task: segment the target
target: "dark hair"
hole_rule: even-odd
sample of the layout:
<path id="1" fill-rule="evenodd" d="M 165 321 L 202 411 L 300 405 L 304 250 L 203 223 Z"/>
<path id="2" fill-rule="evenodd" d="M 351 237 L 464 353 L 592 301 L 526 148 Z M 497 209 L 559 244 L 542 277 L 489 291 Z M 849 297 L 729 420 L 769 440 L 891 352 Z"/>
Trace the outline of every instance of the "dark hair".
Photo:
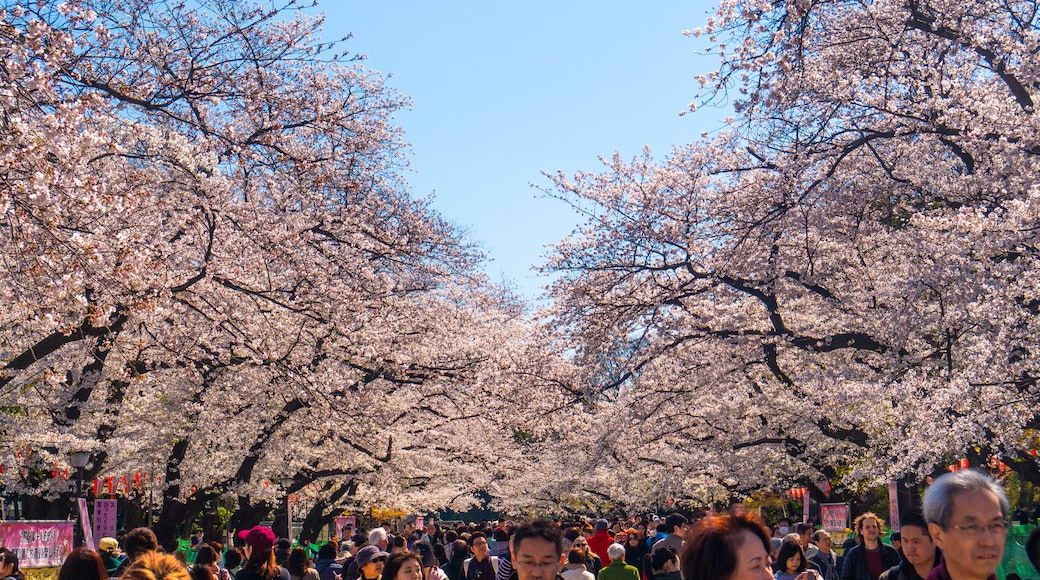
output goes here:
<path id="1" fill-rule="evenodd" d="M 286 566 L 292 575 L 302 576 L 306 573 L 309 566 L 309 559 L 304 548 L 297 548 L 293 549 L 288 558 Z"/>
<path id="2" fill-rule="evenodd" d="M 586 555 L 584 551 L 578 548 L 572 548 L 568 553 L 568 563 L 573 564 L 585 564 L 587 559 Z"/>
<path id="3" fill-rule="evenodd" d="M 406 540 L 404 536 L 397 535 L 399 536 L 394 536 L 390 544 L 390 547 L 395 548 L 402 548 L 406 547 Z"/>
<path id="4" fill-rule="evenodd" d="M 578 528 L 574 527 L 568 527 L 563 533 L 563 537 L 572 542 L 576 540 L 581 534 L 581 532 Z"/>
<path id="5" fill-rule="evenodd" d="M 381 576 L 382 579 L 389 580 L 394 580 L 397 574 L 404 565 L 409 559 L 413 559 L 418 563 L 420 570 L 424 569 L 421 556 L 413 552 L 407 551 L 399 552 L 390 556 L 384 566 Z"/>
<path id="6" fill-rule="evenodd" d="M 317 559 L 334 559 L 337 554 L 337 548 L 334 544 L 330 543 L 324 543 L 319 549 L 317 555 Z"/>
<path id="7" fill-rule="evenodd" d="M 493 537 L 496 542 L 508 541 L 509 537 L 509 532 L 502 528 L 496 528 L 493 532 Z"/>
<path id="8" fill-rule="evenodd" d="M 466 559 L 468 555 L 469 546 L 466 540 L 458 539 L 452 545 L 452 555 L 451 559 L 460 561 Z"/>
<path id="9" fill-rule="evenodd" d="M 197 551 L 195 562 L 189 570 L 189 574 L 192 580 L 211 580 L 213 576 L 212 572 L 208 568 L 209 565 L 216 565 L 218 558 L 217 554 L 213 547 L 207 544 L 202 544 Z"/>
<path id="10" fill-rule="evenodd" d="M 471 547 L 478 538 L 483 538 L 486 542 L 487 536 L 483 532 L 477 531 L 470 535 L 467 542 Z"/>
<path id="11" fill-rule="evenodd" d="M 351 540 L 355 546 L 360 548 L 364 546 L 369 545 L 368 536 L 367 534 L 360 532 L 354 534 L 351 538 Z"/>
<path id="12" fill-rule="evenodd" d="M 207 544 L 203 544 L 198 550 L 196 555 L 195 562 L 197 564 L 215 564 L 219 561 L 219 557 L 215 549 L 211 546 Z"/>
<path id="13" fill-rule="evenodd" d="M 666 534 L 673 534 L 676 526 L 681 526 L 686 525 L 689 521 L 686 517 L 678 513 L 675 513 L 668 515 L 665 521 L 666 529 Z"/>
<path id="14" fill-rule="evenodd" d="M 514 531 L 513 540 L 513 548 L 516 553 L 519 552 L 522 541 L 526 539 L 541 539 L 549 542 L 553 544 L 555 548 L 555 553 L 558 559 L 562 554 L 562 539 L 559 527 L 549 520 L 545 519 L 536 519 L 520 526 Z"/>
<path id="15" fill-rule="evenodd" d="M 900 528 L 909 526 L 916 527 L 922 530 L 925 535 L 929 535 L 928 525 L 922 512 L 919 509 L 913 508 L 900 515 Z M 899 532 L 893 532 L 892 537 L 899 535 L 896 539 L 902 538 Z"/>
<path id="16" fill-rule="evenodd" d="M 449 530 L 444 533 L 444 541 L 446 545 L 454 542 L 458 539 L 458 535 L 456 531 L 452 530 Z"/>
<path id="17" fill-rule="evenodd" d="M 795 525 L 795 532 L 800 535 L 808 531 L 812 531 L 813 527 L 810 524 L 802 522 Z"/>
<path id="18" fill-rule="evenodd" d="M 683 580 L 726 580 L 732 577 L 737 569 L 737 551 L 743 545 L 745 532 L 752 534 L 761 544 L 766 554 L 770 552 L 769 536 L 760 520 L 750 514 L 734 515 L 708 517 L 699 521 L 685 538 L 681 558 L 681 568 Z"/>
<path id="19" fill-rule="evenodd" d="M 226 552 L 224 556 L 225 567 L 228 569 L 232 569 L 238 567 L 242 564 L 242 552 L 237 549 L 231 549 Z"/>
<path id="20" fill-rule="evenodd" d="M 438 543 L 434 543 L 433 548 L 434 554 L 437 561 L 437 566 L 442 566 L 448 562 L 448 558 L 445 549 L 444 545 Z"/>
<path id="21" fill-rule="evenodd" d="M 60 569 L 57 580 L 107 580 L 108 575 L 104 565 L 98 553 L 83 547 L 78 547 L 67 556 Z"/>
<path id="22" fill-rule="evenodd" d="M 132 562 L 147 552 L 158 550 L 159 546 L 157 538 L 153 531 L 145 527 L 140 527 L 129 530 L 123 540 L 123 548 L 127 556 L 127 561 Z"/>
<path id="23" fill-rule="evenodd" d="M 25 577 L 20 571 L 18 557 L 16 553 L 6 548 L 0 548 L 0 559 L 3 565 L 9 564 L 13 564 L 11 575 L 21 580 Z"/>
<path id="24" fill-rule="evenodd" d="M 1040 570 L 1040 526 L 1030 533 L 1025 544 L 1025 550 L 1030 561 L 1037 570 Z"/>
<path id="25" fill-rule="evenodd" d="M 805 570 L 807 566 L 806 559 L 801 547 L 797 542 L 789 540 L 785 540 L 781 545 L 774 567 L 776 571 L 787 572 L 786 564 L 788 559 L 797 555 L 800 557 L 798 566 L 795 572 L 799 573 Z"/>
<path id="26" fill-rule="evenodd" d="M 661 546 L 657 551 L 652 554 L 651 561 L 651 566 L 653 571 L 663 571 L 667 562 L 678 562 L 679 558 L 674 547 L 670 546 Z"/>

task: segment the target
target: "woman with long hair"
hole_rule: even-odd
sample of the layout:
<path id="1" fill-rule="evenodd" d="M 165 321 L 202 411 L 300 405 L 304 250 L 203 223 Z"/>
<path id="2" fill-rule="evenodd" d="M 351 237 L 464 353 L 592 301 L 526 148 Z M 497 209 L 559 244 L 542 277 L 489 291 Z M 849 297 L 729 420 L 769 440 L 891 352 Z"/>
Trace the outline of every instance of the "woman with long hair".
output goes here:
<path id="1" fill-rule="evenodd" d="M 778 554 L 777 560 L 774 564 L 774 576 L 775 580 L 795 580 L 803 572 L 807 570 L 807 560 L 801 547 L 798 543 L 792 540 L 784 540 Z"/>
<path id="2" fill-rule="evenodd" d="M 107 580 L 108 575 L 100 555 L 96 552 L 83 547 L 75 548 L 67 557 L 60 568 L 57 580 Z"/>
<path id="3" fill-rule="evenodd" d="M 245 550 L 246 561 L 236 576 L 236 580 L 291 580 L 288 570 L 277 565 L 273 549 L 277 537 L 271 529 L 263 526 L 255 526 L 253 529 L 240 531 L 238 537 L 245 542 Z"/>
<path id="4" fill-rule="evenodd" d="M 289 572 L 291 580 L 319 580 L 319 575 L 316 569 L 313 568 L 305 550 L 299 547 L 292 550 L 288 558 L 286 566 Z"/>

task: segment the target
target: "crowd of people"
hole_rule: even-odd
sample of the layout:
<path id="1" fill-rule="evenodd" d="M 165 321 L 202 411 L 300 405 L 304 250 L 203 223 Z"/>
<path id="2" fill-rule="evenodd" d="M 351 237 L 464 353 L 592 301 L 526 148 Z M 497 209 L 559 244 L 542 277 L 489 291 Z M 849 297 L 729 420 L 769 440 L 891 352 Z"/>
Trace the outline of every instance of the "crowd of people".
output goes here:
<path id="1" fill-rule="evenodd" d="M 418 530 L 412 522 L 399 532 L 386 526 L 322 545 L 312 562 L 307 553 L 262 525 L 237 533 L 235 545 L 226 550 L 219 543 L 200 543 L 194 563 L 188 567 L 181 553 L 161 554 L 154 534 L 144 527 L 130 531 L 120 544 L 113 538 L 102 539 L 97 552 L 79 547 L 70 554 L 59 572 L 59 580 L 104 580 L 108 578 L 154 580 L 900 580 L 993 580 L 1001 563 L 1008 529 L 1009 504 L 1001 485 L 980 471 L 962 470 L 939 477 L 926 491 L 921 508 L 902 515 L 900 535 L 893 535 L 893 546 L 881 541 L 884 522 L 873 513 L 860 514 L 854 521 L 855 538 L 836 553 L 829 534 L 806 523 L 769 528 L 743 508 L 690 522 L 681 514 L 671 514 L 664 520 L 641 516 L 629 521 L 561 522 L 539 519 L 523 523 L 506 521 L 484 529 L 475 525 L 446 529 L 433 525 Z M 14 555 L 0 549 L 0 579 L 21 578 Z M 1035 566 L 1040 560 L 1040 534 L 1032 535 L 1026 548 Z"/>

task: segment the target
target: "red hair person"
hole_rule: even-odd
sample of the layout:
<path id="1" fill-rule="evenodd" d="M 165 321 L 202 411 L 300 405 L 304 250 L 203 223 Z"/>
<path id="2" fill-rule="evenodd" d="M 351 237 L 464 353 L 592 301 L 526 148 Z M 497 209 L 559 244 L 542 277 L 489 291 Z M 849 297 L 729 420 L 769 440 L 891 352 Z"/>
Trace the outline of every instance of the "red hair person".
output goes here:
<path id="1" fill-rule="evenodd" d="M 99 554 L 84 547 L 78 547 L 67 556 L 60 569 L 57 580 L 107 580 L 108 576 L 107 572 Z"/>
<path id="2" fill-rule="evenodd" d="M 761 522 L 749 514 L 737 514 L 705 518 L 697 522 L 685 538 L 681 558 L 681 569 L 683 580 L 773 580 L 769 556 L 769 536 Z"/>

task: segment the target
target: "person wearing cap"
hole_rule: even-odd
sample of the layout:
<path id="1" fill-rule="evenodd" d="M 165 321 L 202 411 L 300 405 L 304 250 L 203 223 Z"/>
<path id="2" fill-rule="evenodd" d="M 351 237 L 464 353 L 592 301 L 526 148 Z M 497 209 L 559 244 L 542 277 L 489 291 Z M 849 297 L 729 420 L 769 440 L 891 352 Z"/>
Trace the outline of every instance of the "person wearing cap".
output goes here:
<path id="1" fill-rule="evenodd" d="M 238 537 L 245 542 L 245 548 L 246 561 L 235 580 L 291 580 L 288 570 L 278 565 L 275 560 L 274 547 L 276 540 L 276 536 L 272 530 L 264 526 L 256 526 L 249 530 L 243 530 L 238 533 Z"/>
<path id="2" fill-rule="evenodd" d="M 98 544 L 98 552 L 109 577 L 118 577 L 127 564 L 127 557 L 120 551 L 118 542 L 115 538 L 109 537 L 102 537 Z"/>
<path id="3" fill-rule="evenodd" d="M 595 553 L 601 562 L 609 562 L 608 548 L 613 542 L 608 530 L 608 521 L 605 519 L 598 519 L 594 527 L 594 533 L 586 539 L 590 550 Z"/>
<path id="4" fill-rule="evenodd" d="M 383 551 L 376 545 L 369 545 L 359 550 L 355 558 L 355 564 L 360 573 L 359 580 L 377 580 L 381 577 L 384 566 L 389 556 L 387 552 Z"/>

